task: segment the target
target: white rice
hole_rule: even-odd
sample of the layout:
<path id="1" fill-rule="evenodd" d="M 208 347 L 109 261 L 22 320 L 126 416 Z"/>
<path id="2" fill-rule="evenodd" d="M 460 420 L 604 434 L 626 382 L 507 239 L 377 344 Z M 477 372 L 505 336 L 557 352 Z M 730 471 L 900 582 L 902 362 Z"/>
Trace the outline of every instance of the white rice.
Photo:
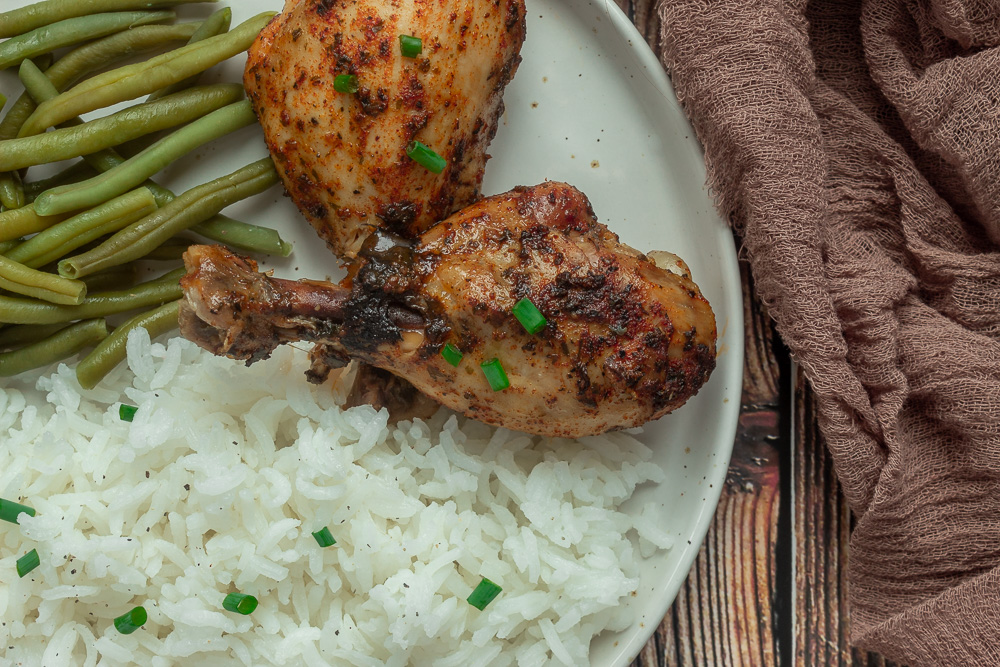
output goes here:
<path id="1" fill-rule="evenodd" d="M 128 339 L 129 362 L 91 392 L 82 390 L 66 365 L 36 381 L 7 381 L 0 394 L 0 497 L 32 505 L 38 516 L 21 515 L 20 526 L 0 522 L 0 664 L 30 666 L 167 665 L 587 665 L 591 639 L 605 629 L 623 629 L 633 621 L 620 600 L 637 590 L 639 556 L 671 545 L 648 508 L 635 521 L 618 509 L 640 483 L 664 479 L 645 446 L 624 433 L 576 441 L 534 439 L 442 413 L 430 421 L 387 426 L 387 414 L 366 406 L 341 410 L 339 386 L 312 387 L 303 380 L 304 352 L 285 346 L 270 360 L 250 367 L 212 356 L 180 338 L 153 345 L 141 329 Z M 256 595 L 261 605 L 249 617 L 223 611 L 222 599 L 233 590 Z M 111 621 L 138 604 L 148 610 L 148 623 L 132 635 L 119 634 Z M 465 601 L 483 576 L 504 590 L 483 612 Z M 15 573 L 15 559 L 35 548 L 42 564 L 22 580 Z M 310 533 L 328 525 L 338 544 L 322 550 Z M 121 402 L 140 407 L 132 424 L 117 417 Z"/>

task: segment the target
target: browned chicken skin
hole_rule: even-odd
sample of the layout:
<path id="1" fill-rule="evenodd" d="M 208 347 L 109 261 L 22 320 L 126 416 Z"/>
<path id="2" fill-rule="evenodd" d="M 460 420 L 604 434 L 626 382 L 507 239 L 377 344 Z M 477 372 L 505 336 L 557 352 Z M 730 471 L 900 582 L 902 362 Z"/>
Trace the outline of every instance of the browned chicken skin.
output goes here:
<path id="1" fill-rule="evenodd" d="M 624 244 L 594 217 L 588 199 L 571 185 L 547 183 L 483 199 L 425 232 L 411 248 L 372 236 L 342 284 L 274 279 L 257 272 L 256 264 L 217 246 L 193 246 L 185 256 L 189 274 L 181 280 L 187 297 L 181 315 L 182 333 L 209 350 L 250 362 L 267 357 L 277 344 L 295 340 L 317 341 L 312 372 L 315 377 L 354 358 L 401 376 L 445 406 L 485 422 L 535 434 L 576 437 L 640 425 L 680 406 L 704 384 L 715 364 L 716 325 L 711 308 L 689 277 L 660 268 L 647 257 Z M 547 318 L 547 326 L 531 336 L 510 312 L 521 298 L 529 298 Z M 510 388 L 494 393 L 479 365 L 499 358 L 509 378 Z M 439 354 L 447 342 L 465 354 L 457 369 Z"/>
<path id="2" fill-rule="evenodd" d="M 291 198 L 340 258 L 353 258 L 368 235 L 380 228 L 413 239 L 436 222 L 478 199 L 489 144 L 496 132 L 503 109 L 502 95 L 520 63 L 519 51 L 525 35 L 525 6 L 521 0 L 287 0 L 284 10 L 264 29 L 250 51 L 243 82 L 265 133 L 268 147 Z M 419 140 L 449 161 L 441 175 L 432 173 L 409 158 L 405 150 L 412 140 Z M 418 58 L 404 58 L 400 51 L 399 35 L 421 37 L 424 51 Z M 356 94 L 335 92 L 333 82 L 337 75 L 356 75 L 359 89 Z"/>

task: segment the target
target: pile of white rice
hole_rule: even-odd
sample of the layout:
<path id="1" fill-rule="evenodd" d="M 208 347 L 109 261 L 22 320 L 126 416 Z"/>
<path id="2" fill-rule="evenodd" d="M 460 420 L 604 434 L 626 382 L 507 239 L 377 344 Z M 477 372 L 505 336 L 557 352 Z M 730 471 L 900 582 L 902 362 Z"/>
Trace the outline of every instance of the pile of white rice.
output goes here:
<path id="1" fill-rule="evenodd" d="M 430 421 L 387 426 L 387 414 L 366 406 L 341 410 L 337 386 L 311 387 L 303 378 L 304 352 L 287 346 L 254 367 L 211 356 L 180 338 L 153 345 L 141 329 L 129 338 L 129 360 L 95 390 L 83 391 L 66 365 L 40 379 L 7 380 L 0 391 L 0 497 L 33 506 L 38 516 L 0 525 L 0 665 L 116 665 L 500 665 L 587 664 L 590 641 L 604 629 L 623 629 L 633 621 L 621 601 L 637 589 L 639 556 L 670 545 L 671 538 L 658 529 L 652 506 L 633 519 L 618 510 L 638 484 L 664 478 L 645 447 L 624 433 L 576 442 L 536 439 L 443 414 Z M 233 590 L 256 595 L 261 605 L 249 617 L 223 611 L 222 599 Z M 465 601 L 483 576 L 502 586 L 503 592 L 482 612 Z M 111 621 L 139 604 L 148 611 L 148 623 L 134 634 L 121 635 Z M 35 548 L 42 564 L 22 580 L 15 573 L 15 559 Z M 338 544 L 323 550 L 310 533 L 328 525 Z M 121 402 L 139 406 L 133 423 L 118 419 Z"/>

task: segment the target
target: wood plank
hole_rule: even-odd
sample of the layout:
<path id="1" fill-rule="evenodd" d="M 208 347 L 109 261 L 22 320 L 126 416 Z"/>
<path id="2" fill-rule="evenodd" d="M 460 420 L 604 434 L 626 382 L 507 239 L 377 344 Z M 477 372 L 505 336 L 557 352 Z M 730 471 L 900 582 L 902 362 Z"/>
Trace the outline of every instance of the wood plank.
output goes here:
<path id="1" fill-rule="evenodd" d="M 746 350 L 742 407 L 733 457 L 716 514 L 694 566 L 669 613 L 634 663 L 634 667 L 699 666 L 727 665 L 760 667 L 781 664 L 775 627 L 774 599 L 780 494 L 780 461 L 778 444 L 786 428 L 779 409 L 780 366 L 776 354 L 775 338 L 770 322 L 759 303 L 754 303 L 748 269 L 743 263 Z"/>

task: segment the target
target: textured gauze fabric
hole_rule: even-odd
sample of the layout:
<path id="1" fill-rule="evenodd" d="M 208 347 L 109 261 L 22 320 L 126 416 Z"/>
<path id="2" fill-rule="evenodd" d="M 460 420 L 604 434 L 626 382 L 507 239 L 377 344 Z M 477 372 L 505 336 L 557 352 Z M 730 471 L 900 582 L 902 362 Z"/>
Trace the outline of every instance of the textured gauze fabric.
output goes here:
<path id="1" fill-rule="evenodd" d="M 660 6 L 662 60 L 705 148 L 711 186 L 721 211 L 741 230 L 759 293 L 816 394 L 821 428 L 857 523 L 851 538 L 849 578 L 853 643 L 910 665 L 1000 665 L 1000 0 L 663 0 Z"/>

